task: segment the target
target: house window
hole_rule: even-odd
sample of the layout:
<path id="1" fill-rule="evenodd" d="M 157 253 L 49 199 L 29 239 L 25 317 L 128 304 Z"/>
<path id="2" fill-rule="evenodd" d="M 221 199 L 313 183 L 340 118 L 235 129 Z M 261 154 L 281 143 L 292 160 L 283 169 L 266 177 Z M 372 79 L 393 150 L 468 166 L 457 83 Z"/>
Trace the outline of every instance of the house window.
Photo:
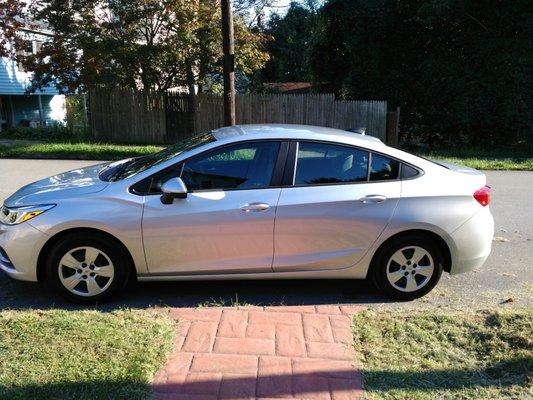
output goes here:
<path id="1" fill-rule="evenodd" d="M 33 43 L 33 54 L 38 54 L 41 50 L 43 43 L 43 41 L 39 40 L 34 40 Z"/>
<path id="2" fill-rule="evenodd" d="M 39 40 L 22 40 L 17 46 L 16 55 L 22 57 L 38 53 L 41 49 L 43 42 Z M 19 72 L 29 72 L 21 62 L 18 62 L 17 65 Z"/>

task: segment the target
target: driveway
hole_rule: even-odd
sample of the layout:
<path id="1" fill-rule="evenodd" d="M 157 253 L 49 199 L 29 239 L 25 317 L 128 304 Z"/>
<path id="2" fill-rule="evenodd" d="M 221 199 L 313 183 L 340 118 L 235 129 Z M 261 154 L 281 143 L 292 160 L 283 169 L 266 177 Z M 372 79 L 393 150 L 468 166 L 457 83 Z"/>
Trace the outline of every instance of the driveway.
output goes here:
<path id="1" fill-rule="evenodd" d="M 152 305 L 165 305 L 177 307 L 193 307 L 199 305 L 216 305 L 247 304 L 267 306 L 278 305 L 358 304 L 376 307 L 444 307 L 480 309 L 494 306 L 533 305 L 533 172 L 487 171 L 488 184 L 493 187 L 491 208 L 496 220 L 496 230 L 492 253 L 488 261 L 481 269 L 465 274 L 453 276 L 445 274 L 436 289 L 429 295 L 416 301 L 405 303 L 388 302 L 368 282 L 359 281 L 272 281 L 141 283 L 133 285 L 115 302 L 104 306 L 104 308 L 127 307 L 146 307 Z M 89 161 L 38 160 L 16 160 L 0 159 L 0 201 L 4 199 L 19 187 L 36 180 L 59 172 L 96 163 Z M 43 286 L 11 281 L 0 273 L 0 308 L 27 308 L 72 307 L 56 297 Z"/>

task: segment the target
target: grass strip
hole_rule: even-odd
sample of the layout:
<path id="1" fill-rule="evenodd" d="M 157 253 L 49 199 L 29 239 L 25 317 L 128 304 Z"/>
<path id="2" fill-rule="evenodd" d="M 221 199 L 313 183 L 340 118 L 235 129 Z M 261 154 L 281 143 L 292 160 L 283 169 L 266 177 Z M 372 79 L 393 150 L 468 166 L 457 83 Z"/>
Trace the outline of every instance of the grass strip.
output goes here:
<path id="1" fill-rule="evenodd" d="M 144 155 L 156 152 L 162 149 L 162 146 L 144 145 L 126 145 L 95 143 L 38 143 L 36 144 L 7 146 L 5 145 L 0 145 L 0 158 L 15 158 L 38 159 L 64 159 L 87 160 L 117 160 Z"/>
<path id="2" fill-rule="evenodd" d="M 519 310 L 474 312 L 458 311 L 449 312 L 439 311 L 368 311 L 355 315 L 353 328 L 356 352 L 361 358 L 357 361 L 362 365 L 365 391 L 370 399 L 408 399 L 412 400 L 441 399 L 492 399 L 531 398 L 533 383 L 533 309 L 517 309 Z"/>
<path id="3" fill-rule="evenodd" d="M 29 399 L 49 400 L 56 399 L 147 399 L 150 395 L 150 382 L 155 372 L 164 362 L 172 344 L 173 324 L 170 319 L 155 311 L 133 310 L 124 310 L 111 312 L 51 310 L 47 311 L 26 310 L 22 311 L 1 311 L 0 316 L 0 399 L 18 400 Z"/>

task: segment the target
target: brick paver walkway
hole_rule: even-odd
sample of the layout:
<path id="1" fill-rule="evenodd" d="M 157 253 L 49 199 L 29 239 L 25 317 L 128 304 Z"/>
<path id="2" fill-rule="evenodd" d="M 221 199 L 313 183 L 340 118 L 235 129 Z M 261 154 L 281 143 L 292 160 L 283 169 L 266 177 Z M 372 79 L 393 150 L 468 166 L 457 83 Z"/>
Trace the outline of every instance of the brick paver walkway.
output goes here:
<path id="1" fill-rule="evenodd" d="M 156 375 L 153 382 L 154 397 L 159 400 L 271 399 L 359 399 L 362 395 L 362 383 L 361 376 L 354 363 L 350 316 L 362 308 L 353 306 L 320 305 L 314 306 L 253 307 L 225 308 L 176 308 L 170 310 L 171 316 L 179 320 L 177 337 L 174 350 L 166 364 Z"/>

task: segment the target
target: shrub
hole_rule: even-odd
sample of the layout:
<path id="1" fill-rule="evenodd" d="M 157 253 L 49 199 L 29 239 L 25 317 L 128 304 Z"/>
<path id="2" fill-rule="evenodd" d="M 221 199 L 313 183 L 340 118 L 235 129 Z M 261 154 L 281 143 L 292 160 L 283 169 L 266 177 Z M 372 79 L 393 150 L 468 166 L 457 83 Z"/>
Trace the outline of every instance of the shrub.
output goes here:
<path id="1" fill-rule="evenodd" d="M 0 132 L 0 139 L 33 140 L 51 142 L 63 142 L 87 140 L 89 139 L 88 134 L 81 132 L 74 133 L 72 130 L 67 127 L 59 124 L 41 128 L 22 127 L 18 127 L 5 129 Z"/>

